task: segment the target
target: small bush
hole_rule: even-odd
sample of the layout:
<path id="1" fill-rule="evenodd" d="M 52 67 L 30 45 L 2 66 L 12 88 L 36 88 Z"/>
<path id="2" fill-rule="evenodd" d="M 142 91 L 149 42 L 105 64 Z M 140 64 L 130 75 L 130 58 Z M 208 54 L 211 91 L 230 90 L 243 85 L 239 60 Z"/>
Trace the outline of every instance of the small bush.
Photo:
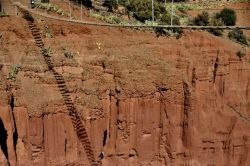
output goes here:
<path id="1" fill-rule="evenodd" d="M 165 28 L 158 27 L 154 28 L 154 30 L 155 32 L 157 37 L 164 36 L 172 36 L 177 38 L 175 39 L 179 39 L 182 35 L 183 31 L 181 28 Z"/>
<path id="2" fill-rule="evenodd" d="M 210 24 L 212 26 L 223 26 L 224 24 L 224 22 L 220 19 L 215 18 L 217 17 L 213 17 L 210 21 L 209 25 Z M 209 29 L 208 32 L 209 32 L 216 36 L 222 36 L 223 30 L 221 29 Z"/>
<path id="3" fill-rule="evenodd" d="M 246 53 L 242 51 L 238 51 L 236 54 L 240 59 L 244 57 L 246 54 Z"/>
<path id="4" fill-rule="evenodd" d="M 18 64 L 14 64 L 16 65 L 11 65 L 10 72 L 9 70 L 8 78 L 6 79 L 15 80 L 16 79 L 16 75 L 17 75 L 21 68 L 22 67 Z"/>
<path id="5" fill-rule="evenodd" d="M 89 8 L 92 8 L 92 1 L 90 0 L 77 0 L 78 4 L 81 4 L 82 1 L 82 5 L 83 5 Z"/>
<path id="6" fill-rule="evenodd" d="M 49 57 L 51 56 L 52 53 L 53 55 L 51 47 L 45 48 L 47 47 L 43 47 L 41 50 L 43 55 Z"/>
<path id="7" fill-rule="evenodd" d="M 203 11 L 203 12 L 196 17 L 194 18 L 193 23 L 194 25 L 201 26 L 205 26 L 209 25 L 209 16 L 208 12 Z"/>
<path id="8" fill-rule="evenodd" d="M 9 15 L 5 13 L 0 12 L 0 17 L 9 17 Z"/>
<path id="9" fill-rule="evenodd" d="M 235 29 L 231 31 L 228 33 L 229 40 L 230 39 L 234 41 L 238 42 L 245 45 L 248 45 L 247 37 L 245 36 L 242 30 L 238 29 Z"/>
<path id="10" fill-rule="evenodd" d="M 122 18 L 115 15 L 111 15 L 110 13 L 110 15 L 106 15 L 104 16 L 98 13 L 91 13 L 90 16 L 97 19 L 104 21 L 110 24 L 126 24 L 125 20 L 122 19 Z"/>
<path id="11" fill-rule="evenodd" d="M 161 17 L 160 20 L 160 24 L 165 24 L 170 25 L 171 23 L 171 14 L 169 12 L 165 12 Z M 173 25 L 180 25 L 180 18 L 174 15 L 173 20 Z"/>
<path id="12" fill-rule="evenodd" d="M 46 9 L 44 10 L 54 12 L 56 13 L 63 16 L 66 15 L 64 11 L 64 10 L 53 4 L 49 3 L 41 3 L 37 2 L 35 3 L 34 3 L 33 7 L 35 8 Z"/>
<path id="13" fill-rule="evenodd" d="M 224 8 L 221 12 L 216 14 L 216 18 L 219 19 L 220 19 L 226 24 L 224 25 L 231 26 L 235 25 L 237 17 L 236 18 L 236 14 L 234 10 L 226 8 Z"/>
<path id="14" fill-rule="evenodd" d="M 69 51 L 65 51 L 64 54 L 65 57 L 71 59 L 73 59 L 75 55 L 75 53 Z"/>
<path id="15" fill-rule="evenodd" d="M 105 2 L 103 4 L 104 7 L 107 7 L 109 12 L 113 12 L 113 9 L 117 9 L 118 7 L 117 1 L 115 0 L 105 0 Z"/>
<path id="16" fill-rule="evenodd" d="M 0 33 L 0 39 L 2 39 L 3 35 L 4 34 Z"/>
<path id="17" fill-rule="evenodd" d="M 138 20 L 144 23 L 147 20 L 152 20 L 152 4 L 151 0 L 132 0 L 128 2 L 126 8 L 127 6 L 127 10 Z M 160 3 L 157 1 L 155 1 L 154 5 L 155 17 L 156 21 L 158 19 L 160 19 L 161 15 L 166 12 L 166 10 L 164 6 Z"/>
<path id="18" fill-rule="evenodd" d="M 54 37 L 53 33 L 51 29 L 48 25 L 44 25 L 44 32 L 43 32 L 45 37 L 48 38 L 54 38 Z"/>
<path id="19" fill-rule="evenodd" d="M 3 66 L 3 64 L 0 64 L 0 72 L 2 70 Z"/>

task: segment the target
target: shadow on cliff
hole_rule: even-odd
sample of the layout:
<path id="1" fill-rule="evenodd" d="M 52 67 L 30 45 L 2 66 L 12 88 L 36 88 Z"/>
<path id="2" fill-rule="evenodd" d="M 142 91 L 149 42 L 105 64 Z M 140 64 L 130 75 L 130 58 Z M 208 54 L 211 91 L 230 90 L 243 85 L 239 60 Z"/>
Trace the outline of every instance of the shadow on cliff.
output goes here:
<path id="1" fill-rule="evenodd" d="M 6 141 L 7 141 L 8 133 L 7 135 L 7 131 L 4 127 L 4 123 L 3 125 L 2 119 L 0 119 L 0 143 L 1 149 L 4 154 L 7 160 L 8 158 L 8 153 Z"/>

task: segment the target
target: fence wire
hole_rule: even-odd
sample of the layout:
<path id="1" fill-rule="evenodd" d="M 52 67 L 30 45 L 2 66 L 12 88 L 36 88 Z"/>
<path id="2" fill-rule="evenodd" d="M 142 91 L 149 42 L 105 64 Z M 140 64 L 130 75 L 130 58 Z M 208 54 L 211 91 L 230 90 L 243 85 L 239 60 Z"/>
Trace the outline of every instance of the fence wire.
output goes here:
<path id="1" fill-rule="evenodd" d="M 16 5 L 10 4 L 1 4 L 0 7 L 0 11 L 2 14 L 11 15 L 18 15 L 18 10 Z"/>

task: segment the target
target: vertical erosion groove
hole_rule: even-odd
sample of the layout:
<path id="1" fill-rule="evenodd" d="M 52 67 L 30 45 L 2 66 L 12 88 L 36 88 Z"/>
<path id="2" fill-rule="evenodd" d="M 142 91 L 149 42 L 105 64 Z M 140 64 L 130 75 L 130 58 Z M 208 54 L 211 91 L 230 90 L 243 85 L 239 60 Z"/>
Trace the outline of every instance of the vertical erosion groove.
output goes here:
<path id="1" fill-rule="evenodd" d="M 14 102 L 15 100 L 13 94 L 10 99 L 10 105 L 12 116 L 13 116 L 14 126 L 13 141 L 15 151 L 16 151 L 16 147 L 18 138 L 18 134 L 16 126 L 15 119 L 13 112 L 15 104 Z"/>
<path id="2" fill-rule="evenodd" d="M 5 156 L 8 161 L 8 153 L 7 142 L 7 138 L 8 136 L 7 131 L 4 127 L 4 123 L 3 125 L 2 119 L 0 119 L 0 135 L 1 133 L 0 138 L 0 143 L 1 149 Z"/>
<path id="3" fill-rule="evenodd" d="M 91 166 L 97 165 L 101 165 L 101 162 L 97 162 L 95 159 L 91 144 L 89 139 L 87 133 L 85 126 L 83 124 L 71 98 L 65 81 L 62 75 L 58 73 L 54 70 L 54 66 L 51 57 L 42 51 L 44 48 L 44 44 L 40 35 L 39 30 L 36 25 L 33 18 L 28 11 L 21 8 L 19 8 L 22 13 L 23 14 L 25 19 L 27 20 L 29 28 L 30 29 L 34 39 L 35 39 L 35 43 L 41 50 L 41 52 L 47 65 L 49 70 L 53 73 L 55 79 L 59 90 L 63 98 L 64 102 L 67 107 L 72 122 L 78 138 L 83 146 L 84 149 L 89 162 Z"/>
<path id="4" fill-rule="evenodd" d="M 213 76 L 213 81 L 215 84 L 215 81 L 217 73 L 219 61 L 219 59 L 217 55 L 214 65 Z"/>
<path id="5" fill-rule="evenodd" d="M 106 144 L 107 134 L 107 130 L 105 130 L 103 136 L 103 148 Z"/>
<path id="6" fill-rule="evenodd" d="M 183 112 L 182 127 L 183 128 L 182 133 L 182 137 L 183 145 L 186 147 L 188 147 L 190 143 L 189 140 L 190 140 L 189 135 L 190 134 L 189 131 L 189 112 L 191 108 L 191 92 L 190 92 L 188 83 L 184 82 L 183 83 L 184 99 L 184 108 Z"/>

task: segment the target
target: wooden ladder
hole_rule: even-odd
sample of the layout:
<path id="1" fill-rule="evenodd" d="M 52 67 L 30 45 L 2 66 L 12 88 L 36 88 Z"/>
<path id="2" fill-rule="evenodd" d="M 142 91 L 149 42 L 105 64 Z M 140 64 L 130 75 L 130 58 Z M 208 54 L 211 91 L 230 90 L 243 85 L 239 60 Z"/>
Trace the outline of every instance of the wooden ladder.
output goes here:
<path id="1" fill-rule="evenodd" d="M 69 115 L 73 124 L 75 130 L 78 137 L 78 138 L 83 146 L 89 162 L 91 166 L 97 166 L 102 165 L 100 161 L 96 161 L 95 159 L 90 140 L 89 140 L 87 132 L 85 127 L 81 120 L 80 116 L 78 113 L 70 96 L 70 94 L 65 81 L 62 75 L 56 72 L 54 69 L 53 63 L 51 57 L 46 54 L 43 50 L 45 46 L 40 34 L 39 29 L 36 25 L 33 18 L 30 13 L 26 10 L 19 8 L 20 12 L 21 11 L 28 23 L 29 28 L 32 34 L 35 41 L 36 46 L 38 46 L 41 50 L 41 52 L 49 69 L 53 74 L 55 78 L 58 88 L 63 98 L 64 102 L 67 107 L 68 112 L 69 110 Z"/>

